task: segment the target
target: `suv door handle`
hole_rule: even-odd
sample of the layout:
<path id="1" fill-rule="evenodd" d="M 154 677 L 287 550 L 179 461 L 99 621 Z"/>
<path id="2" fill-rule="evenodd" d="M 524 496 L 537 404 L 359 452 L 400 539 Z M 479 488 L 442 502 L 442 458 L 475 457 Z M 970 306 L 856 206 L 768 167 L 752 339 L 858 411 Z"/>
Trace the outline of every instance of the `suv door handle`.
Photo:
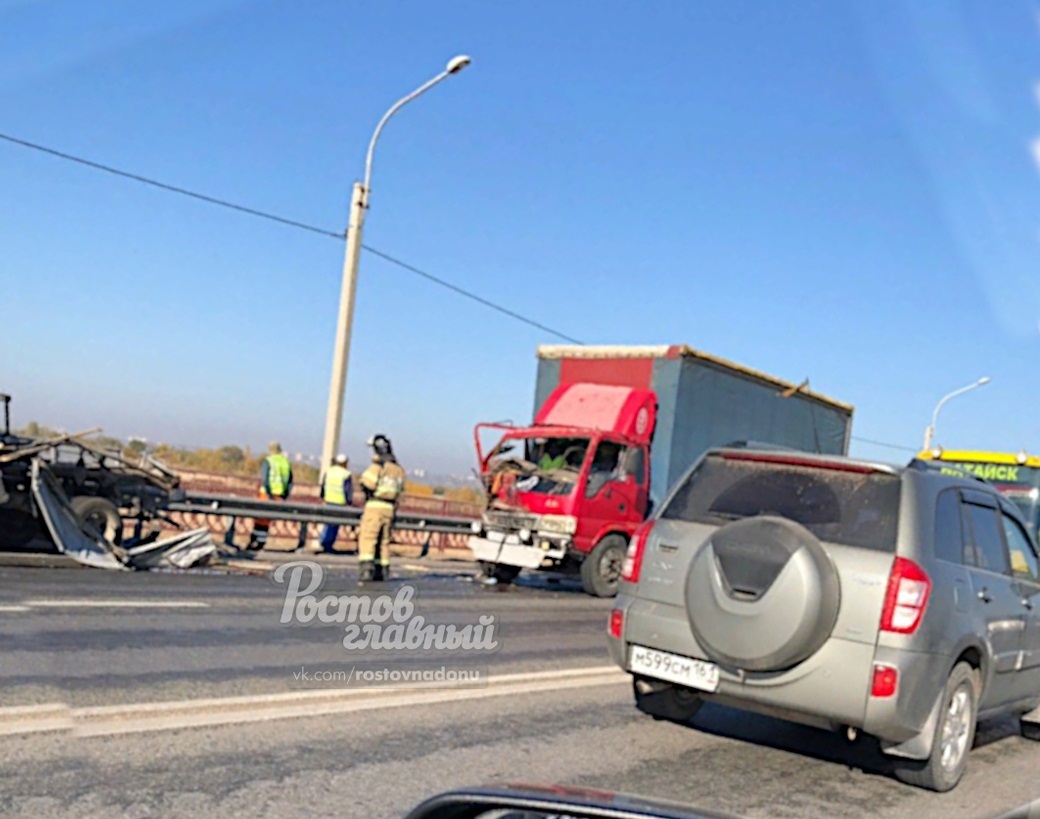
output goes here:
<path id="1" fill-rule="evenodd" d="M 988 591 L 988 589 L 984 587 L 978 591 L 977 596 L 982 602 L 986 603 L 990 603 L 992 600 L 992 598 Z"/>

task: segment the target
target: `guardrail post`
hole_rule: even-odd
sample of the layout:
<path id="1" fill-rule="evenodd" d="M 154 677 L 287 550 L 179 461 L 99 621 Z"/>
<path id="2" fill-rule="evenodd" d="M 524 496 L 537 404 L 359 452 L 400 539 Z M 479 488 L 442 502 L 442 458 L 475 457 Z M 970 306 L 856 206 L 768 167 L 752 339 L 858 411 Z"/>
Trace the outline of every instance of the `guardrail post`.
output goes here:
<path id="1" fill-rule="evenodd" d="M 306 522 L 301 522 L 299 528 L 298 542 L 295 550 L 299 551 L 303 550 L 306 544 L 307 537 L 308 525 Z"/>
<path id="2" fill-rule="evenodd" d="M 228 518 L 229 523 L 224 538 L 224 544 L 230 547 L 234 547 L 234 538 L 236 519 L 233 515 Z"/>

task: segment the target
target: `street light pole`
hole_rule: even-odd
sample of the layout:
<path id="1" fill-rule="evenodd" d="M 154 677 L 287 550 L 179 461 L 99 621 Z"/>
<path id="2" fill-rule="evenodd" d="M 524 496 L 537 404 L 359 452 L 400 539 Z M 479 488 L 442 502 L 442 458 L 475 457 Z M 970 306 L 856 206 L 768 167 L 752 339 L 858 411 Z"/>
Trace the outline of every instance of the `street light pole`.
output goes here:
<path id="1" fill-rule="evenodd" d="M 955 397 L 985 385 L 991 381 L 991 378 L 987 376 L 979 379 L 978 381 L 952 392 L 945 396 L 939 401 L 934 410 L 931 424 L 926 428 L 924 440 L 924 449 L 927 450 L 931 448 L 938 416 L 940 410 L 946 402 Z"/>
<path id="2" fill-rule="evenodd" d="M 343 409 L 351 337 L 358 270 L 366 203 L 366 190 L 361 182 L 355 182 L 353 186 L 342 278 L 341 294 L 333 359 L 332 374 L 322 452 L 320 471 L 328 469 L 339 448 L 340 428 Z"/>
<path id="3" fill-rule="evenodd" d="M 357 280 L 365 214 L 368 207 L 373 156 L 378 138 L 389 119 L 401 108 L 449 76 L 464 69 L 471 61 L 468 56 L 457 56 L 448 63 L 446 69 L 391 106 L 379 121 L 370 141 L 366 157 L 364 182 L 354 182 L 352 194 L 343 270 L 343 275 L 330 387 L 320 468 L 326 470 L 339 450 L 339 445 L 349 357 Z"/>

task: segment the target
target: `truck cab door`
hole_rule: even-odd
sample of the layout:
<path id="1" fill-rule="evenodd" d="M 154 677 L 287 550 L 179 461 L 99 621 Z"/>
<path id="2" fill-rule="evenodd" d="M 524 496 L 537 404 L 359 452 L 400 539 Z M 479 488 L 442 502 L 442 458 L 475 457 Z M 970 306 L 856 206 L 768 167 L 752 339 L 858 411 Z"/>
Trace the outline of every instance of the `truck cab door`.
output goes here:
<path id="1" fill-rule="evenodd" d="M 634 503 L 632 507 L 633 515 L 632 520 L 641 521 L 646 518 L 649 510 L 649 487 L 650 481 L 648 452 L 646 446 L 629 446 L 624 453 L 622 461 L 622 469 L 625 482 L 634 487 Z"/>
<path id="2" fill-rule="evenodd" d="M 627 474 L 625 467 L 626 446 L 620 442 L 603 439 L 599 442 L 592 457 L 584 488 L 579 517 L 579 536 L 593 540 L 608 524 L 641 520 L 641 510 L 639 504 L 640 488 L 634 476 Z M 595 543 L 588 542 L 589 549 Z"/>

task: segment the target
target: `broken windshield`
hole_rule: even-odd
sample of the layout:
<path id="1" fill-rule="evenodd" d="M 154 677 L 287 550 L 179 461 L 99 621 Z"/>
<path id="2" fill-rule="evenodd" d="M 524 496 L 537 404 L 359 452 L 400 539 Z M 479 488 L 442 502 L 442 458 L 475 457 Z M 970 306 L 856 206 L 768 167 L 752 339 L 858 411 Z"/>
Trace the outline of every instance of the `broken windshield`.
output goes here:
<path id="1" fill-rule="evenodd" d="M 523 439 L 522 455 L 518 451 L 519 440 L 505 440 L 496 447 L 497 457 L 490 462 L 488 472 L 495 477 L 490 482 L 492 494 L 497 495 L 510 491 L 558 495 L 566 495 L 572 492 L 587 452 L 589 443 L 589 438 L 544 436 Z"/>
<path id="2" fill-rule="evenodd" d="M 572 493 L 588 448 L 589 439 L 572 437 L 546 437 L 544 438 L 530 438 L 525 441 L 525 450 L 526 460 L 534 466 L 534 472 L 516 483 L 516 491 L 558 495 L 566 495 Z"/>
<path id="3" fill-rule="evenodd" d="M 544 438 L 530 438 L 525 441 L 525 450 L 526 460 L 533 464 L 540 472 L 566 471 L 577 473 L 581 468 L 589 442 L 588 438 L 564 437 L 546 437 Z"/>

